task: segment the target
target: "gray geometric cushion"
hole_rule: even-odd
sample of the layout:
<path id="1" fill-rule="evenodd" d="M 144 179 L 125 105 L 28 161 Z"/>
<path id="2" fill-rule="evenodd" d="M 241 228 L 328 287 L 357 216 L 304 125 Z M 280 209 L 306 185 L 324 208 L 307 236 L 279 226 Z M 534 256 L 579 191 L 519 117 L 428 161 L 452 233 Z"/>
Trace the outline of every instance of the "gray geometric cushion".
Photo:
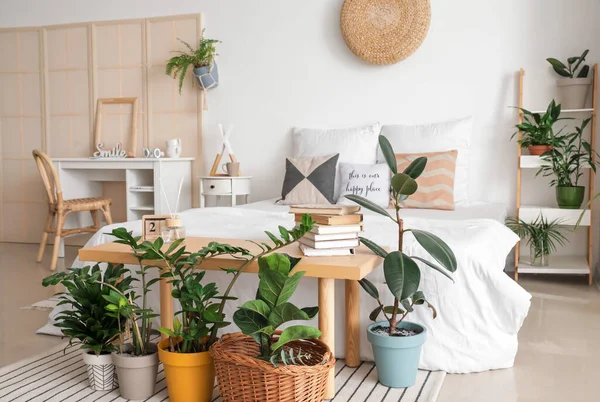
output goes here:
<path id="1" fill-rule="evenodd" d="M 335 187 L 336 167 L 339 156 L 339 154 L 325 156 L 308 158 L 286 158 L 286 172 L 282 189 L 282 199 L 277 203 L 285 205 L 306 204 L 332 204 L 335 202 L 334 195 Z"/>

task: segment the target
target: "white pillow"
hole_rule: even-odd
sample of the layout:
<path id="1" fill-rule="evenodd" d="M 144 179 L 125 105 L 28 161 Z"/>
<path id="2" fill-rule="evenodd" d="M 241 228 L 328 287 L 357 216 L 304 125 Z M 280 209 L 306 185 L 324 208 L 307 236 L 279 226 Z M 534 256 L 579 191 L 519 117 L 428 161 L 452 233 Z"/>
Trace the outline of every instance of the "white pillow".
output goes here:
<path id="1" fill-rule="evenodd" d="M 369 164 L 375 164 L 377 160 L 378 139 L 381 129 L 379 122 L 352 128 L 330 129 L 294 128 L 292 133 L 293 139 L 292 158 L 296 158 L 324 156 L 334 154 L 339 154 L 339 158 L 338 163 Z M 339 196 L 338 189 L 339 185 L 336 185 L 336 191 L 333 197 L 337 200 Z M 338 174 L 335 182 L 339 183 L 340 177 Z"/>
<path id="2" fill-rule="evenodd" d="M 339 186 L 339 192 L 340 196 L 337 203 L 341 205 L 353 205 L 354 203 L 343 196 L 352 194 L 361 196 L 384 208 L 388 208 L 390 201 L 390 190 L 391 172 L 387 164 L 375 164 L 373 165 L 340 163 L 338 168 Z"/>
<path id="3" fill-rule="evenodd" d="M 455 204 L 468 203 L 469 197 L 469 152 L 473 121 L 471 117 L 463 119 L 432 124 L 411 126 L 395 125 L 383 125 L 381 133 L 390 141 L 395 153 L 437 152 L 454 150 L 458 151 L 455 174 L 454 197 Z M 378 161 L 383 162 L 384 158 L 379 149 Z"/>

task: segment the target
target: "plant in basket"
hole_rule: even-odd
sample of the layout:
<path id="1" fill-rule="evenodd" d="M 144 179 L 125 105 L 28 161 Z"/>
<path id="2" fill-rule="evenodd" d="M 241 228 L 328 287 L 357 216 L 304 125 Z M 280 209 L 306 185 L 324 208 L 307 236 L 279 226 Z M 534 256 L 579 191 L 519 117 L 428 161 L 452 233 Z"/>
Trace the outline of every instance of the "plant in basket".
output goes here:
<path id="1" fill-rule="evenodd" d="M 312 319 L 318 312 L 318 307 L 309 307 L 299 308 L 289 301 L 305 272 L 291 272 L 301 260 L 284 254 L 271 254 L 258 259 L 259 271 L 259 284 L 256 299 L 244 302 L 233 315 L 234 323 L 241 329 L 242 333 L 225 335 L 220 343 L 214 344 L 211 350 L 214 358 L 220 392 L 225 400 L 253 401 L 258 400 L 297 400 L 301 394 L 305 401 L 321 401 L 324 396 L 329 371 L 336 363 L 327 345 L 318 340 L 322 333 L 317 328 L 303 325 L 291 325 L 281 331 L 278 329 L 291 321 Z"/>
<path id="2" fill-rule="evenodd" d="M 414 160 L 402 173 L 398 173 L 396 157 L 389 141 L 383 136 L 379 136 L 379 143 L 385 159 L 393 174 L 391 185 L 392 198 L 396 217 L 390 215 L 387 211 L 363 197 L 349 194 L 347 198 L 366 208 L 389 218 L 398 225 L 398 251 L 389 252 L 368 239 L 361 238 L 361 242 L 376 254 L 384 259 L 383 270 L 387 286 L 393 297 L 393 305 L 385 306 L 381 301 L 378 289 L 368 279 L 362 279 L 360 283 L 364 290 L 375 299 L 378 305 L 370 315 L 370 319 L 376 322 L 367 327 L 367 336 L 372 345 L 376 365 L 380 382 L 386 386 L 401 388 L 413 385 L 416 379 L 421 350 L 426 337 L 426 327 L 404 320 L 415 306 L 426 305 L 432 309 L 434 319 L 437 313 L 434 307 L 428 302 L 424 293 L 420 289 L 421 271 L 417 261 L 453 280 L 451 273 L 456 271 L 457 265 L 454 253 L 446 243 L 434 234 L 414 228 L 405 228 L 403 220 L 400 215 L 401 203 L 418 190 L 417 178 L 423 173 L 427 163 L 427 158 L 421 157 Z M 436 262 L 432 262 L 416 256 L 409 256 L 403 252 L 404 238 L 409 232 L 415 239 Z M 376 321 L 380 314 L 384 316 L 386 321 Z"/>
<path id="3" fill-rule="evenodd" d="M 60 300 L 58 305 L 68 305 L 72 309 L 58 313 L 56 326 L 60 328 L 65 336 L 69 337 L 69 343 L 67 347 L 79 346 L 84 351 L 83 359 L 88 367 L 89 386 L 96 391 L 109 391 L 115 389 L 118 385 L 115 369 L 110 355 L 115 349 L 114 341 L 120 336 L 119 327 L 124 324 L 124 319 L 107 314 L 106 307 L 109 303 L 105 298 L 110 293 L 110 287 L 102 285 L 101 281 L 124 293 L 129 289 L 132 278 L 128 277 L 120 278 L 127 272 L 122 265 L 115 265 L 109 264 L 103 274 L 99 266 L 67 269 L 67 272 L 59 272 L 45 278 L 42 283 L 44 287 L 55 285 L 64 285 L 66 292 L 57 294 Z"/>

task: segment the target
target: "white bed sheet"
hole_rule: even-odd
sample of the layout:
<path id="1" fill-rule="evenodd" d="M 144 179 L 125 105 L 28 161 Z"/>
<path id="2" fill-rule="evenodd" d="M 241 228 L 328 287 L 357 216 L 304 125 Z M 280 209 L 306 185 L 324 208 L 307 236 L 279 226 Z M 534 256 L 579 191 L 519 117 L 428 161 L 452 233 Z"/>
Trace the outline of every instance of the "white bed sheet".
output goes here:
<path id="1" fill-rule="evenodd" d="M 438 318 L 433 320 L 427 308 L 418 309 L 408 317 L 423 324 L 428 328 L 428 339 L 423 349 L 420 368 L 446 371 L 452 373 L 465 373 L 512 367 L 518 347 L 517 334 L 529 309 L 531 296 L 503 272 L 506 257 L 519 238 L 501 223 L 502 211 L 496 207 L 479 205 L 441 214 L 448 219 L 437 218 L 429 219 L 405 215 L 405 226 L 428 230 L 446 240 L 455 252 L 459 266 L 454 283 L 430 269 L 424 267 L 421 288 L 438 311 Z M 263 230 L 276 230 L 277 225 L 292 226 L 294 221 L 287 208 L 275 205 L 270 200 L 237 208 L 191 209 L 180 214 L 189 236 L 204 236 L 267 240 Z M 397 226 L 391 221 L 377 214 L 365 213 L 365 236 L 392 249 L 397 243 Z M 344 282 L 339 280 L 336 284 L 336 357 L 344 357 Z M 314 278 L 304 278 L 292 301 L 301 306 L 317 305 L 317 284 Z M 241 275 L 232 292 L 243 301 L 254 298 L 257 284 L 256 275 Z M 105 227 L 90 239 L 88 246 L 111 242 L 111 236 L 104 234 L 113 228 L 124 226 L 136 234 L 141 233 L 141 220 Z M 370 297 L 361 291 L 361 329 L 369 324 L 368 314 L 376 305 Z M 386 293 L 382 269 L 376 269 L 367 277 L 380 288 L 384 303 L 392 303 L 392 297 Z M 405 238 L 405 252 L 427 258 L 427 254 L 410 235 Z M 208 272 L 206 280 L 216 281 L 220 289 L 225 289 L 230 277 L 218 272 Z M 363 330 L 361 334 L 360 352 L 362 360 L 372 360 L 372 352 Z M 58 310 L 51 312 L 49 324 L 39 332 L 56 333 L 58 329 L 51 324 Z M 155 311 L 159 310 L 158 291 L 148 297 Z M 226 309 L 229 318 L 239 303 L 231 302 Z M 492 218 L 463 219 L 469 216 L 481 216 L 486 209 Z M 225 330 L 229 332 L 237 329 L 232 325 Z M 74 266 L 83 266 L 77 260 Z"/>

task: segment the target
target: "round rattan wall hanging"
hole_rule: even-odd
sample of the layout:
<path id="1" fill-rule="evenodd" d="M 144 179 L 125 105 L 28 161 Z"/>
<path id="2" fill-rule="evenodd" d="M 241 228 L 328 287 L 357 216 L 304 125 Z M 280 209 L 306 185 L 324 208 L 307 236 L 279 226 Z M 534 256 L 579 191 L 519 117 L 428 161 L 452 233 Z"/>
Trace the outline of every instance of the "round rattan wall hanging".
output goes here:
<path id="1" fill-rule="evenodd" d="M 382 65 L 396 63 L 403 60 L 415 52 L 425 39 L 430 25 L 431 15 L 430 0 L 345 0 L 341 12 L 341 33 L 348 46 L 355 55 L 369 63 Z"/>

